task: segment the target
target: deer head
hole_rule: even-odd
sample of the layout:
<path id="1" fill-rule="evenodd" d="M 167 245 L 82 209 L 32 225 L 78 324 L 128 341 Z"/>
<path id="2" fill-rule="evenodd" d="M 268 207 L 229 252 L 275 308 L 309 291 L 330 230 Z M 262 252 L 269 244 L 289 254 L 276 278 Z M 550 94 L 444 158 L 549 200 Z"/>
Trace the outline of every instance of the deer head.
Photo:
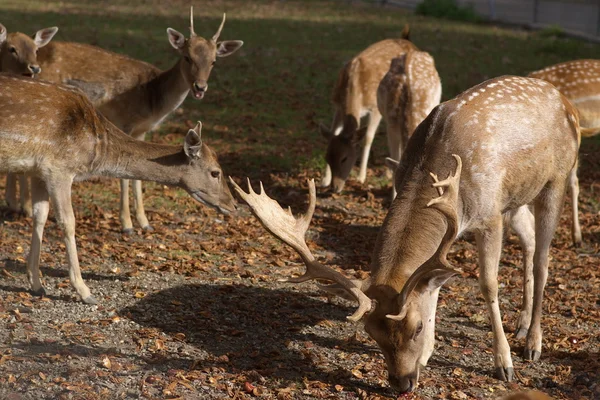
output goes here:
<path id="1" fill-rule="evenodd" d="M 186 135 L 183 148 L 185 153 L 189 160 L 188 168 L 191 170 L 184 175 L 182 184 L 185 190 L 196 200 L 204 204 L 215 207 L 220 211 L 226 214 L 235 210 L 236 206 L 235 201 L 223 176 L 221 167 L 218 162 L 216 153 L 201 141 L 201 133 L 202 125 L 199 120 L 197 125 L 194 129 L 190 129 Z"/>
<path id="2" fill-rule="evenodd" d="M 19 32 L 8 34 L 6 28 L 0 23 L 0 71 L 7 72 L 33 77 L 42 71 L 37 61 L 37 50 L 49 43 L 58 30 L 58 28 L 54 27 L 42 29 L 37 32 L 31 37 Z"/>
<path id="3" fill-rule="evenodd" d="M 216 61 L 217 57 L 225 57 L 231 55 L 243 45 L 243 42 L 238 40 L 224 41 L 218 41 L 221 32 L 225 22 L 226 16 L 224 13 L 221 24 L 216 33 L 209 39 L 197 36 L 194 30 L 193 17 L 193 7 L 190 8 L 190 36 L 187 40 L 183 34 L 171 28 L 167 29 L 169 43 L 178 51 L 181 56 L 181 72 L 190 87 L 192 94 L 195 99 L 202 99 L 208 87 L 208 79 L 211 71 Z"/>
<path id="4" fill-rule="evenodd" d="M 323 126 L 321 128 L 322 133 L 329 141 L 326 156 L 326 160 L 332 171 L 332 188 L 335 193 L 340 193 L 343 189 L 345 182 L 349 176 L 351 171 L 357 160 L 360 150 L 360 144 L 366 133 L 367 127 L 359 128 L 359 122 L 353 117 L 348 114 L 345 119 L 343 128 L 339 135 L 335 135 L 329 130 Z"/>

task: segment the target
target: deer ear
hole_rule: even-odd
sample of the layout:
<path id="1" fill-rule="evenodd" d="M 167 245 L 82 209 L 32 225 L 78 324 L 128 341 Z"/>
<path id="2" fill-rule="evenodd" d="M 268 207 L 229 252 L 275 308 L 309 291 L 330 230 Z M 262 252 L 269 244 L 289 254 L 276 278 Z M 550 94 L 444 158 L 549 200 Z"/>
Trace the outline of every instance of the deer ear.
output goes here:
<path id="1" fill-rule="evenodd" d="M 194 129 L 190 129 L 187 134 L 185 138 L 184 145 L 184 151 L 190 159 L 199 159 L 201 156 L 202 141 L 201 138 L 201 131 L 202 125 L 199 120 L 197 125 Z"/>
<path id="2" fill-rule="evenodd" d="M 368 126 L 367 128 L 365 125 L 365 127 L 358 129 L 353 137 L 353 142 L 356 144 L 360 143 L 364 138 L 366 134 Z"/>
<path id="3" fill-rule="evenodd" d="M 405 24 L 404 28 L 403 29 L 401 34 L 401 38 L 406 40 L 410 40 L 410 28 L 409 24 Z"/>
<path id="4" fill-rule="evenodd" d="M 225 57 L 230 55 L 237 51 L 240 47 L 241 48 L 244 42 L 239 40 L 231 40 L 229 41 L 222 41 L 217 44 L 217 54 L 216 52 L 217 57 Z"/>
<path id="5" fill-rule="evenodd" d="M 333 137 L 332 131 L 326 126 L 322 123 L 320 123 L 319 126 L 319 130 L 322 136 L 327 139 L 331 139 L 331 137 Z"/>
<path id="6" fill-rule="evenodd" d="M 1 44 L 6 40 L 7 36 L 7 29 L 3 26 L 5 25 L 0 24 L 0 44 Z"/>
<path id="7" fill-rule="evenodd" d="M 34 41 L 37 47 L 39 48 L 43 47 L 48 44 L 57 32 L 58 31 L 58 27 L 52 27 L 43 29 L 37 31 L 35 35 L 34 36 Z"/>
<path id="8" fill-rule="evenodd" d="M 395 171 L 399 165 L 399 161 L 395 160 L 394 159 L 390 157 L 386 157 L 385 161 L 385 165 L 392 171 Z"/>
<path id="9" fill-rule="evenodd" d="M 168 40 L 172 47 L 178 50 L 182 49 L 185 43 L 185 36 L 181 33 L 171 28 L 167 28 Z"/>

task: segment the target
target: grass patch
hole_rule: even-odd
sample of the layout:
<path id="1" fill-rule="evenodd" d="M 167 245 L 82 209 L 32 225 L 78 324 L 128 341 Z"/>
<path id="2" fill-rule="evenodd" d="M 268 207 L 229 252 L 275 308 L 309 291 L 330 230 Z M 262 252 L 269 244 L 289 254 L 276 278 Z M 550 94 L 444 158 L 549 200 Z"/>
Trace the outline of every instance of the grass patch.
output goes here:
<path id="1" fill-rule="evenodd" d="M 461 6 L 454 0 L 424 0 L 417 6 L 415 11 L 417 15 L 422 15 L 431 17 L 442 18 L 459 21 L 470 22 L 481 22 L 484 18 L 477 14 L 472 5 Z"/>

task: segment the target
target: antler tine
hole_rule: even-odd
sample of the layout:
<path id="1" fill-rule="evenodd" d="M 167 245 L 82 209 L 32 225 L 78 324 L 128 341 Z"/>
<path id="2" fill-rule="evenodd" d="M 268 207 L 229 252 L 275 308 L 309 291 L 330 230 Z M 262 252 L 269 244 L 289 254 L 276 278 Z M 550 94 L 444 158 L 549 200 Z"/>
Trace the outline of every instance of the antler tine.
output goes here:
<path id="1" fill-rule="evenodd" d="M 429 275 L 433 276 L 439 274 L 459 274 L 461 271 L 451 266 L 447 260 L 447 254 L 458 232 L 458 217 L 456 212 L 458 197 L 459 182 L 462 169 L 462 161 L 459 155 L 452 154 L 457 162 L 457 167 L 455 173 L 443 181 L 439 181 L 436 174 L 430 173 L 434 181 L 432 186 L 440 191 L 443 186 L 447 188 L 440 196 L 429 201 L 426 207 L 432 207 L 441 212 L 447 218 L 447 227 L 446 232 L 438 248 L 433 256 L 413 273 L 406 282 L 399 295 L 398 300 L 400 309 L 398 315 L 387 315 L 388 319 L 401 320 L 406 316 L 406 309 L 405 307 L 408 296 L 425 277 Z"/>
<path id="2" fill-rule="evenodd" d="M 215 34 L 212 38 L 212 39 L 215 43 L 217 41 L 219 37 L 225 22 L 226 18 L 226 13 L 224 13 L 223 16 L 223 18 L 219 28 Z"/>
<path id="3" fill-rule="evenodd" d="M 193 12 L 193 6 L 194 5 L 190 6 L 190 36 L 196 36 L 196 34 L 194 30 Z"/>
<path id="4" fill-rule="evenodd" d="M 317 262 L 305 242 L 304 237 L 315 209 L 316 201 L 316 190 L 314 180 L 308 180 L 310 198 L 308 211 L 297 219 L 293 217 L 290 211 L 284 211 L 278 203 L 266 194 L 261 182 L 261 194 L 256 194 L 248 180 L 249 194 L 241 189 L 230 176 L 230 181 L 236 191 L 248 204 L 254 214 L 268 231 L 280 240 L 293 248 L 298 252 L 306 266 L 306 271 L 302 276 L 288 278 L 281 281 L 292 283 L 299 283 L 314 279 L 323 279 L 338 283 L 358 301 L 359 307 L 355 313 L 347 318 L 354 321 L 359 320 L 365 313 L 371 309 L 371 301 L 353 282 L 340 273 Z"/>

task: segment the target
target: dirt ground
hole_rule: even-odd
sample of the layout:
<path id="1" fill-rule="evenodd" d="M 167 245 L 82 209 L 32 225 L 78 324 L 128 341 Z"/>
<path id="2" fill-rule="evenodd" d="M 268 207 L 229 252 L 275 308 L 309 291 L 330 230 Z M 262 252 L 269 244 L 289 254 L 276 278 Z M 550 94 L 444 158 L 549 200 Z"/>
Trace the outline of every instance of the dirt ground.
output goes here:
<path id="1" fill-rule="evenodd" d="M 68 281 L 64 247 L 55 222 L 51 219 L 47 226 L 42 258 L 47 297 L 37 298 L 30 295 L 24 266 L 30 238 L 30 220 L 0 208 L 0 399 L 96 399 L 121 398 L 184 399 L 260 398 L 295 399 L 392 399 L 398 396 L 387 386 L 385 364 L 381 353 L 359 323 L 346 322 L 345 317 L 353 312 L 354 304 L 324 296 L 313 283 L 292 285 L 276 281 L 303 271 L 297 255 L 268 235 L 246 208 L 235 216 L 222 216 L 197 204 L 180 191 L 153 184 L 144 186 L 153 233 L 120 234 L 117 207 L 117 181 L 101 180 L 77 184 L 74 189 L 79 255 L 87 284 L 101 303 L 97 306 L 84 305 L 76 299 Z M 477 287 L 476 249 L 470 241 L 460 240 L 452 247 L 452 262 L 465 272 L 442 289 L 438 308 L 436 332 L 437 346 L 428 366 L 423 370 L 417 392 L 400 398 L 428 399 L 499 398 L 513 391 L 535 388 L 559 399 L 600 399 L 599 279 L 600 219 L 598 212 L 600 172 L 600 146 L 597 141 L 584 141 L 581 154 L 581 216 L 585 245 L 581 250 L 570 247 L 568 204 L 552 249 L 552 259 L 544 306 L 544 345 L 541 361 L 533 363 L 521 359 L 522 342 L 509 333 L 517 379 L 511 384 L 493 379 L 491 335 L 483 300 Z M 371 250 L 387 207 L 388 188 L 351 183 L 343 195 L 319 194 L 316 210 L 307 243 L 319 259 L 353 277 L 366 277 Z M 500 270 L 501 304 L 506 331 L 512 333 L 521 299 L 522 267 L 515 236 L 507 239 Z M 270 195 L 297 212 L 303 212 L 307 202 L 306 176 L 271 175 L 264 184 Z M 382 166 L 371 169 L 368 181 L 384 177 Z M 242 178 L 245 172 L 232 167 L 234 176 Z M 224 154 L 223 161 L 235 156 Z"/>

